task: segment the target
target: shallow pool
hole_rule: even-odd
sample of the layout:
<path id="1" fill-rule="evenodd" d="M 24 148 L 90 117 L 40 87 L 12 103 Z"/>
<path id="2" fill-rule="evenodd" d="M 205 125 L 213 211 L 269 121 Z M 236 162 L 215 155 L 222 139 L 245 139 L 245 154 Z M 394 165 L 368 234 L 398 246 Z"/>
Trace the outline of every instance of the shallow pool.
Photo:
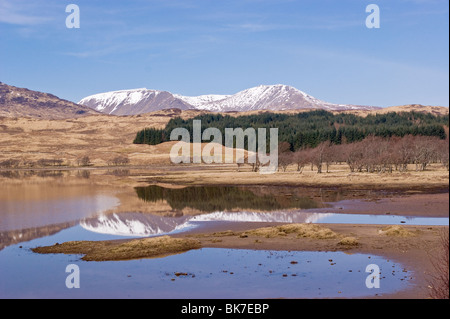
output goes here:
<path id="1" fill-rule="evenodd" d="M 58 254 L 46 255 L 34 254 L 28 249 L 36 246 L 36 242 L 30 242 L 20 248 L 16 245 L 8 247 L 0 253 L 0 298 L 148 298 L 161 299 L 188 298 L 192 299 L 203 298 L 209 299 L 236 298 L 312 298 L 361 297 L 380 296 L 410 287 L 409 279 L 413 275 L 401 265 L 378 256 L 361 254 L 346 254 L 342 252 L 298 252 L 205 248 L 163 258 L 113 262 L 87 262 L 80 260 L 79 256 Z M 366 271 L 366 266 L 374 264 L 380 268 L 380 287 L 369 289 L 366 285 L 366 278 L 372 274 Z M 78 266 L 80 287 L 69 289 L 66 285 L 67 277 L 73 275 L 65 269 L 70 264 Z"/>

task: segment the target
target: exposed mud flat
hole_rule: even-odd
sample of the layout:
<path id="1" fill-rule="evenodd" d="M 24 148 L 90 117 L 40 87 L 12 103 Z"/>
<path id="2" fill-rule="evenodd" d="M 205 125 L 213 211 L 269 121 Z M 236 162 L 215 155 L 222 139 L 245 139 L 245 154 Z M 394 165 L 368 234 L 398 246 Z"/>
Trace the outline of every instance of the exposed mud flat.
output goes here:
<path id="1" fill-rule="evenodd" d="M 161 236 L 163 237 L 148 238 L 133 240 L 123 242 L 117 241 L 80 241 L 68 242 L 61 244 L 58 243 L 52 246 L 44 247 L 38 247 L 32 250 L 37 253 L 54 253 L 77 254 L 83 254 L 82 259 L 88 261 L 107 261 L 162 257 L 187 251 L 193 249 L 201 248 L 200 242 L 193 239 L 172 238 L 168 236 Z"/>

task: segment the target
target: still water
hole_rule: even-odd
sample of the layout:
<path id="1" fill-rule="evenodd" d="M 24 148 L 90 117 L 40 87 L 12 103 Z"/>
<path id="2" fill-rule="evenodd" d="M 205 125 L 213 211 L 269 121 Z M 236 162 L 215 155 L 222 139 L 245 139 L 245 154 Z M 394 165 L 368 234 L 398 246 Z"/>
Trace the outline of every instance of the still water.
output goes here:
<path id="1" fill-rule="evenodd" d="M 80 174 L 74 179 L 67 179 L 60 175 L 18 182 L 2 183 L 0 197 L 0 298 L 98 298 L 204 298 L 353 297 L 371 296 L 407 288 L 409 275 L 400 265 L 377 256 L 349 255 L 342 253 L 257 251 L 225 249 L 202 249 L 164 258 L 117 262 L 83 262 L 75 255 L 39 255 L 31 252 L 31 248 L 76 240 L 103 240 L 151 236 L 189 231 L 212 225 L 246 222 L 399 224 L 420 225 L 448 225 L 448 218 L 429 218 L 405 216 L 334 214 L 324 212 L 332 203 L 347 199 L 349 194 L 338 190 L 317 190 L 280 187 L 202 187 L 168 188 L 153 186 L 135 188 L 100 186 L 89 182 L 89 175 Z M 367 289 L 364 283 L 366 277 L 365 268 L 368 263 L 377 263 L 384 271 L 382 289 L 375 292 Z M 82 289 L 66 289 L 65 284 L 65 266 L 74 263 L 80 266 Z M 176 272 L 187 273 L 182 276 L 174 276 Z M 332 266 L 328 260 L 335 260 Z"/>
<path id="2" fill-rule="evenodd" d="M 400 265 L 381 257 L 361 254 L 347 255 L 341 252 L 302 252 L 245 250 L 205 248 L 163 258 L 113 262 L 87 262 L 79 260 L 77 256 L 57 255 L 40 255 L 31 253 L 27 248 L 40 243 L 34 242 L 21 247 L 8 247 L 0 255 L 0 298 L 151 298 L 162 299 L 180 298 L 184 299 L 205 298 L 308 298 L 359 297 L 380 295 L 408 288 L 408 280 L 412 274 Z M 381 277 L 379 289 L 368 289 L 365 283 L 367 278 L 366 267 L 370 264 L 376 264 L 380 267 Z M 66 284 L 66 266 L 73 263 L 79 267 L 80 279 L 80 288 L 67 289 Z"/>
<path id="3" fill-rule="evenodd" d="M 206 227 L 211 224 L 247 222 L 296 223 L 321 223 L 370 224 L 390 225 L 394 224 L 417 225 L 448 225 L 448 218 L 413 217 L 409 216 L 333 213 L 319 212 L 330 206 L 329 202 L 336 201 L 346 196 L 337 190 L 322 190 L 318 193 L 306 195 L 300 191 L 283 194 L 283 189 L 273 187 L 262 190 L 242 187 L 219 187 L 215 186 L 199 187 L 189 187 L 178 189 L 163 188 L 158 186 L 135 187 L 136 194 L 138 198 L 153 206 L 162 201 L 166 202 L 169 206 L 166 214 L 151 214 L 136 212 L 121 212 L 85 219 L 80 222 L 81 227 L 90 231 L 100 233 L 142 237 L 181 232 L 196 228 Z"/>

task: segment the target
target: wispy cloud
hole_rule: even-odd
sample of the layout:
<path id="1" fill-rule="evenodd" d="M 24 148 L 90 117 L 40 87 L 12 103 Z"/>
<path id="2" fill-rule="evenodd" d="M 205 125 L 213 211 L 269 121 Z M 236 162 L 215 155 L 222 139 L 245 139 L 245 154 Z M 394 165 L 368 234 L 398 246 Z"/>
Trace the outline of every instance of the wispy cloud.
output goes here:
<path id="1" fill-rule="evenodd" d="M 54 19 L 49 16 L 39 15 L 36 14 L 36 4 L 30 3 L 29 1 L 25 1 L 17 0 L 19 1 L 2 0 L 0 3 L 0 23 L 4 23 L 23 26 L 43 24 Z"/>
<path id="2" fill-rule="evenodd" d="M 231 24 L 226 26 L 228 29 L 236 31 L 253 32 L 263 32 L 279 30 L 286 29 L 290 29 L 294 26 L 282 25 L 275 24 L 253 23 L 243 23 L 239 24 Z"/>
<path id="3" fill-rule="evenodd" d="M 291 24 L 287 24 L 265 23 L 254 22 L 231 24 L 226 25 L 225 29 L 229 31 L 244 32 L 268 32 L 272 31 L 301 30 L 333 30 L 360 27 L 363 25 L 364 21 L 360 19 L 347 20 L 329 19 L 316 19 L 309 22 Z"/>

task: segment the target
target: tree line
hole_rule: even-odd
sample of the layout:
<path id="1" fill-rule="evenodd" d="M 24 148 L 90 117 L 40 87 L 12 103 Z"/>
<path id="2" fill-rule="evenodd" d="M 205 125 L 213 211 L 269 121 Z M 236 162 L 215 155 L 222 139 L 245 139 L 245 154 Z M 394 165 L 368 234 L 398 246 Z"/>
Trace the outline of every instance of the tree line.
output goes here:
<path id="1" fill-rule="evenodd" d="M 406 172 L 412 164 L 416 171 L 424 171 L 431 163 L 440 163 L 449 171 L 449 142 L 448 138 L 444 140 L 437 137 L 408 135 L 403 137 L 397 137 L 385 138 L 377 136 L 370 136 L 361 141 L 347 144 L 334 144 L 328 141 L 323 142 L 314 148 L 305 148 L 292 153 L 287 144 L 280 144 L 279 151 L 279 169 L 285 172 L 289 165 L 296 165 L 297 171 L 301 173 L 305 167 L 310 166 L 319 173 L 329 169 L 330 164 L 347 164 L 351 172 L 366 172 L 391 173 L 395 171 Z"/>
<path id="2" fill-rule="evenodd" d="M 448 115 L 440 116 L 429 113 L 407 112 L 400 113 L 392 112 L 384 114 L 369 115 L 365 117 L 346 113 L 334 114 L 324 110 L 318 110 L 294 114 L 282 114 L 268 113 L 234 117 L 229 115 L 209 114 L 198 116 L 192 119 L 186 120 L 178 117 L 170 120 L 164 129 L 146 128 L 136 133 L 134 144 L 146 144 L 155 145 L 169 141 L 171 131 L 176 128 L 186 128 L 193 138 L 193 120 L 200 120 L 202 124 L 202 131 L 211 127 L 217 128 L 222 132 L 223 142 L 225 145 L 225 128 L 252 128 L 256 129 L 261 128 L 279 128 L 279 143 L 287 143 L 291 152 L 318 147 L 322 143 L 327 142 L 333 145 L 343 145 L 362 141 L 370 136 L 385 138 L 412 136 L 429 136 L 444 140 L 447 136 L 445 129 L 449 121 Z M 244 147 L 247 148 L 247 140 Z"/>

